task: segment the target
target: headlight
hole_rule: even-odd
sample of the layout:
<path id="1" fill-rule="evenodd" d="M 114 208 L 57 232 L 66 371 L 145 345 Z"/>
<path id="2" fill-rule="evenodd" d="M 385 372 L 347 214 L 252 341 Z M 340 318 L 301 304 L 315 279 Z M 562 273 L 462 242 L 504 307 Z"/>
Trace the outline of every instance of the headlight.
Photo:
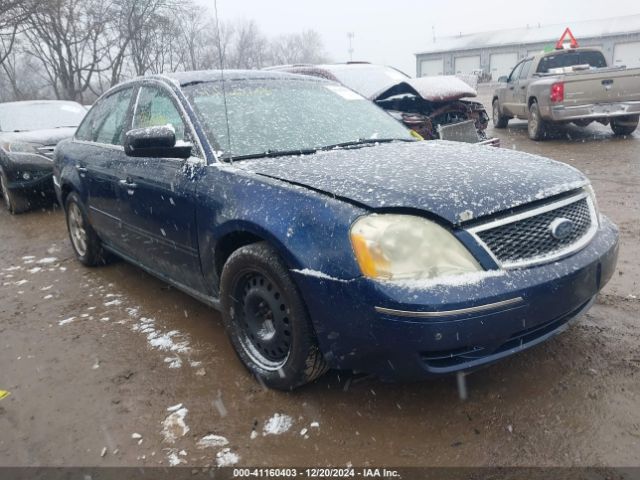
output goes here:
<path id="1" fill-rule="evenodd" d="M 8 142 L 1 145 L 6 151 L 20 153 L 39 153 L 37 148 L 42 146 L 40 144 L 36 144 L 25 142 Z"/>
<path id="2" fill-rule="evenodd" d="M 417 216 L 390 214 L 374 215 L 359 218 L 353 225 L 350 234 L 355 254 L 363 275 L 369 278 L 395 280 L 430 279 L 438 277 L 459 275 L 483 270 L 467 249 L 447 230 L 435 223 Z"/>

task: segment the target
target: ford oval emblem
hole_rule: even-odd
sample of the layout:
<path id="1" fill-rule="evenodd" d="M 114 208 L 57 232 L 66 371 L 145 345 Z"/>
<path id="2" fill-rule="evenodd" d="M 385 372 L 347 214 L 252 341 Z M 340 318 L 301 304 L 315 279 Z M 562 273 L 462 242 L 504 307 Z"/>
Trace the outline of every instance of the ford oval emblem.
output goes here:
<path id="1" fill-rule="evenodd" d="M 563 240 L 570 236 L 574 230 L 574 222 L 566 218 L 555 218 L 548 227 L 553 237 L 558 240 Z"/>

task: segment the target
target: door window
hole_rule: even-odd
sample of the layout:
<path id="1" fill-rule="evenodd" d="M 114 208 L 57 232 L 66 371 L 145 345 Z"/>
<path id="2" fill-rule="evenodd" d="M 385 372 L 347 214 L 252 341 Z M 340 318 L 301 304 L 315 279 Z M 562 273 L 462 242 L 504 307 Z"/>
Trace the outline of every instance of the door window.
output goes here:
<path id="1" fill-rule="evenodd" d="M 133 124 L 133 128 L 144 128 L 158 126 L 172 125 L 175 130 L 176 141 L 185 141 L 185 125 L 180 114 L 168 92 L 162 89 L 153 87 L 144 86 L 140 88 Z"/>
<path id="2" fill-rule="evenodd" d="M 517 80 L 518 79 L 524 63 L 520 63 L 515 67 L 510 76 L 508 80 L 508 82 L 513 82 Z"/>
<path id="3" fill-rule="evenodd" d="M 123 136 L 129 104 L 131 99 L 132 92 L 132 88 L 127 88 L 118 91 L 111 95 L 101 100 L 91 111 L 80 126 L 76 134 L 76 139 L 81 140 L 116 145 L 123 145 Z"/>

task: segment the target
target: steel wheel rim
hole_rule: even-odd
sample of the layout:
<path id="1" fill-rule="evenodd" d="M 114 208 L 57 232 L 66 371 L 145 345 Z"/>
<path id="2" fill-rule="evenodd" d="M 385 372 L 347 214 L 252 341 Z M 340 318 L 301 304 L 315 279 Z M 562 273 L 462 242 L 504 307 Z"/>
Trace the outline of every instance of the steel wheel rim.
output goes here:
<path id="1" fill-rule="evenodd" d="M 87 235 L 82 214 L 79 207 L 76 203 L 71 203 L 69 207 L 68 218 L 69 231 L 72 243 L 78 255 L 82 257 L 85 256 L 87 249 Z"/>
<path id="2" fill-rule="evenodd" d="M 262 369 L 270 371 L 280 370 L 288 360 L 291 348 L 291 326 L 290 313 L 286 300 L 279 287 L 266 276 L 256 271 L 251 271 L 242 275 L 236 283 L 233 293 L 234 311 L 234 318 L 238 331 L 238 337 L 241 347 L 249 358 Z"/>

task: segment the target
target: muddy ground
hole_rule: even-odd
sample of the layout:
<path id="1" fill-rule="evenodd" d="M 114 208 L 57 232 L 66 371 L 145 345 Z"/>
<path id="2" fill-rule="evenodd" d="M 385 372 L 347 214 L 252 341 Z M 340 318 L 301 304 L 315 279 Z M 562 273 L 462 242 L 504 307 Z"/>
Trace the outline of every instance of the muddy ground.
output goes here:
<path id="1" fill-rule="evenodd" d="M 620 226 L 621 246 L 618 271 L 589 313 L 552 341 L 469 376 L 470 399 L 460 402 L 453 378 L 413 384 L 390 384 L 333 371 L 314 384 L 289 394 L 265 390 L 246 372 L 233 353 L 216 312 L 124 262 L 93 269 L 84 268 L 74 260 L 60 209 L 51 208 L 13 217 L 0 212 L 0 389 L 11 393 L 0 401 L 0 465 L 117 466 L 185 465 L 203 466 L 238 460 L 238 465 L 357 466 L 600 465 L 622 466 L 640 464 L 640 266 L 640 132 L 632 138 L 617 139 L 604 127 L 562 129 L 552 140 L 537 144 L 527 139 L 525 123 L 514 121 L 508 130 L 494 132 L 506 147 L 544 155 L 572 164 L 592 177 L 601 210 Z M 229 441 L 214 437 L 207 448 L 197 442 L 212 433 Z"/>

